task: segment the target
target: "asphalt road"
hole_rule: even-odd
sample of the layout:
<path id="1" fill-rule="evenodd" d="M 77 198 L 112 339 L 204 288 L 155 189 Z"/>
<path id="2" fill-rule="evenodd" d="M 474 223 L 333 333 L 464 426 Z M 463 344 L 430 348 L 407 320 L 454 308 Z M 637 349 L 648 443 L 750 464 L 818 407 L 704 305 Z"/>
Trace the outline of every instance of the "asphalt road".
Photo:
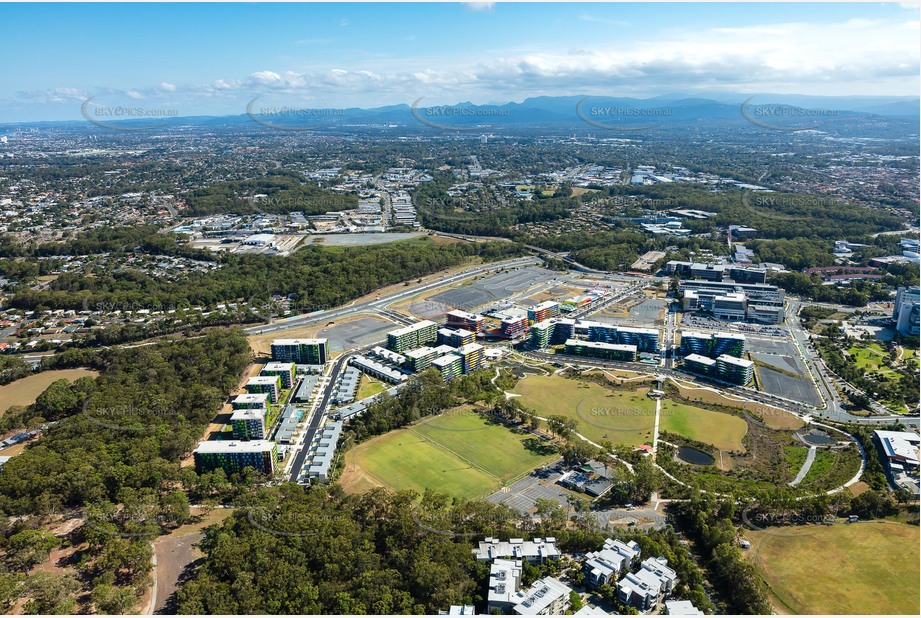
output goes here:
<path id="1" fill-rule="evenodd" d="M 320 425 L 327 415 L 328 404 L 333 392 L 336 380 L 352 354 L 347 352 L 336 360 L 331 371 L 330 378 L 324 391 L 323 398 L 317 407 L 306 432 L 302 448 L 295 456 L 291 469 L 290 482 L 297 482 L 316 433 Z"/>
<path id="2" fill-rule="evenodd" d="M 376 312 L 390 304 L 408 296 L 413 296 L 423 291 L 462 281 L 487 272 L 498 269 L 522 266 L 542 262 L 538 257 L 525 257 L 476 267 L 463 272 L 426 283 L 409 286 L 398 292 L 369 301 L 347 305 L 341 307 L 283 319 L 270 324 L 251 327 L 243 330 L 247 334 L 267 334 L 280 332 L 326 320 L 342 317 L 366 311 L 372 311 Z"/>

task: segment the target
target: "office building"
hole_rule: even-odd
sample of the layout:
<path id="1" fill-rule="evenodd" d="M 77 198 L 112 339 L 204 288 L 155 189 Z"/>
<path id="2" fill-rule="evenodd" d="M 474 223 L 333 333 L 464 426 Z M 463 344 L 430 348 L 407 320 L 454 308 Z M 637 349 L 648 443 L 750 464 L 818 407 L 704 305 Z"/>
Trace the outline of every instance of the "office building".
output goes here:
<path id="1" fill-rule="evenodd" d="M 253 440 L 249 441 L 203 441 L 193 452 L 196 471 L 200 473 L 210 472 L 222 467 L 228 475 L 240 471 L 246 467 L 251 467 L 264 474 L 270 476 L 274 474 L 277 457 L 277 446 L 275 442 L 264 440 Z"/>
<path id="2" fill-rule="evenodd" d="M 740 267 L 733 266 L 729 271 L 730 277 L 734 282 L 741 283 L 747 283 L 764 284 L 766 281 L 767 269 Z"/>
<path id="3" fill-rule="evenodd" d="M 456 349 L 454 353 L 462 358 L 462 371 L 464 375 L 482 368 L 483 362 L 483 346 L 476 343 L 469 343 Z"/>
<path id="4" fill-rule="evenodd" d="M 266 422 L 264 409 L 241 409 L 233 411 L 230 421 L 233 431 L 233 438 L 236 440 L 262 440 L 266 438 Z"/>
<path id="5" fill-rule="evenodd" d="M 451 353 L 432 360 L 432 366 L 439 370 L 444 380 L 448 381 L 463 374 L 463 359 L 459 355 Z"/>
<path id="6" fill-rule="evenodd" d="M 530 323 L 533 324 L 545 321 L 549 319 L 560 315 L 560 304 L 552 301 L 544 301 L 533 307 L 528 309 L 527 316 Z"/>
<path id="7" fill-rule="evenodd" d="M 919 290 L 921 290 L 918 286 L 908 287 L 910 288 L 898 287 L 892 316 L 897 332 L 904 336 L 919 336 L 919 324 L 921 324 L 921 300 L 919 300 Z"/>
<path id="8" fill-rule="evenodd" d="M 387 333 L 388 343 L 387 347 L 394 352 L 401 353 L 406 350 L 422 347 L 437 340 L 437 334 L 438 326 L 433 322 L 428 320 L 424 320 L 417 323 Z"/>
<path id="9" fill-rule="evenodd" d="M 257 376 L 249 378 L 245 385 L 246 392 L 250 394 L 267 394 L 270 403 L 275 404 L 279 402 L 280 394 L 281 378 L 277 375 L 269 375 L 265 376 Z"/>
<path id="10" fill-rule="evenodd" d="M 279 376 L 281 380 L 281 384 L 282 388 L 289 389 L 293 386 L 295 378 L 295 364 L 291 362 L 284 363 L 280 362 L 270 362 L 264 366 L 260 373 L 261 376 Z"/>
<path id="11" fill-rule="evenodd" d="M 459 347 L 470 343 L 474 343 L 476 339 L 476 334 L 465 329 L 442 328 L 437 331 L 438 335 L 438 343 L 442 345 L 447 345 L 453 348 Z"/>
<path id="12" fill-rule="evenodd" d="M 316 338 L 314 339 L 280 339 L 274 340 L 271 346 L 272 360 L 282 362 L 293 362 L 297 364 L 318 365 L 324 365 L 329 357 L 328 340 L 324 338 Z"/>
<path id="13" fill-rule="evenodd" d="M 763 305 L 766 301 L 783 301 L 785 296 L 784 291 L 776 286 L 768 284 L 744 283 L 734 282 L 699 280 L 684 280 L 679 283 L 679 291 L 685 293 L 689 291 L 702 292 L 715 295 L 721 295 L 736 292 L 744 293 L 750 301 L 756 301 Z"/>
<path id="14" fill-rule="evenodd" d="M 564 353 L 568 355 L 596 358 L 604 360 L 617 361 L 636 361 L 637 357 L 637 349 L 636 345 L 611 344 L 600 342 L 594 342 L 574 339 L 566 340 Z"/>
<path id="15" fill-rule="evenodd" d="M 754 362 L 725 354 L 720 356 L 716 360 L 716 377 L 723 381 L 739 385 L 744 385 L 752 381 Z"/>
<path id="16" fill-rule="evenodd" d="M 478 335 L 484 331 L 486 327 L 486 318 L 482 315 L 470 313 L 456 309 L 446 313 L 446 323 L 449 327 L 462 329 L 470 331 Z"/>

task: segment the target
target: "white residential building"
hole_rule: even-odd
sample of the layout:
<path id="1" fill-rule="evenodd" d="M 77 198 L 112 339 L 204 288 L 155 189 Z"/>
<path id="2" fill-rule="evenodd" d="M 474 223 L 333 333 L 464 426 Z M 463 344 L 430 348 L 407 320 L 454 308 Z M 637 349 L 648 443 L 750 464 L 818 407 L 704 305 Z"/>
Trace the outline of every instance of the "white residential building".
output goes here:
<path id="1" fill-rule="evenodd" d="M 514 613 L 520 615 L 563 615 L 570 607 L 569 595 L 572 590 L 560 581 L 551 576 L 535 581 L 529 589 L 520 591 L 514 596 L 513 601 L 517 601 L 513 608 Z"/>

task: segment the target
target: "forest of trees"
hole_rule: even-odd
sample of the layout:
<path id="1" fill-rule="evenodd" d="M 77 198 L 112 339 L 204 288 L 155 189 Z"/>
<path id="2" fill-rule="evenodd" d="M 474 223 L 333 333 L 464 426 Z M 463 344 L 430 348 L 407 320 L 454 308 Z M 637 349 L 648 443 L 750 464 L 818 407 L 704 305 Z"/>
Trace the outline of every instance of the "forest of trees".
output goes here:
<path id="1" fill-rule="evenodd" d="M 473 257 L 491 261 L 523 255 L 522 248 L 512 242 L 438 244 L 426 237 L 408 241 L 350 248 L 307 246 L 288 256 L 226 254 L 222 256 L 222 267 L 214 271 L 193 273 L 173 281 L 157 278 L 132 270 L 88 276 L 78 273 L 64 273 L 43 290 L 25 289 L 17 292 L 11 300 L 10 306 L 21 309 L 77 309 L 100 306 L 155 308 L 160 307 L 180 308 L 194 306 L 212 307 L 220 303 L 231 303 L 240 300 L 252 303 L 266 302 L 274 295 L 287 296 L 301 305 L 336 306 L 385 286 L 420 277 L 461 264 Z"/>
<path id="2" fill-rule="evenodd" d="M 347 195 L 322 189 L 314 183 L 306 182 L 302 175 L 293 173 L 275 174 L 256 179 L 215 183 L 203 188 L 192 191 L 186 197 L 189 215 L 198 216 L 228 213 L 241 214 L 262 212 L 273 213 L 301 212 L 306 216 L 321 214 L 332 211 L 341 211 L 357 208 L 357 195 Z M 256 201 L 252 198 L 256 195 L 266 195 Z"/>

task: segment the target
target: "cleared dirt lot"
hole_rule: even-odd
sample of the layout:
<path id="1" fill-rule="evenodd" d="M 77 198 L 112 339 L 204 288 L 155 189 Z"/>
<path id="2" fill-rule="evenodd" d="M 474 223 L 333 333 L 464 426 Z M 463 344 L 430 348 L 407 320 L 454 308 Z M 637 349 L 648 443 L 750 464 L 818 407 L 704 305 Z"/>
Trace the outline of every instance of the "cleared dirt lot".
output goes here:
<path id="1" fill-rule="evenodd" d="M 72 382 L 82 377 L 97 377 L 99 373 L 90 369 L 78 368 L 62 370 L 48 371 L 28 376 L 0 387 L 0 416 L 13 405 L 29 405 L 35 402 L 36 398 L 54 382 L 60 379 L 66 379 Z"/>
<path id="2" fill-rule="evenodd" d="M 156 578 L 156 603 L 154 614 L 172 614 L 175 596 L 180 581 L 187 569 L 193 569 L 195 561 L 201 558 L 202 554 L 194 545 L 203 538 L 203 530 L 210 525 L 218 524 L 234 513 L 233 509 L 215 509 L 202 516 L 201 510 L 193 508 L 191 514 L 201 516 L 201 521 L 179 527 L 171 533 L 157 540 L 154 544 L 157 559 Z"/>

